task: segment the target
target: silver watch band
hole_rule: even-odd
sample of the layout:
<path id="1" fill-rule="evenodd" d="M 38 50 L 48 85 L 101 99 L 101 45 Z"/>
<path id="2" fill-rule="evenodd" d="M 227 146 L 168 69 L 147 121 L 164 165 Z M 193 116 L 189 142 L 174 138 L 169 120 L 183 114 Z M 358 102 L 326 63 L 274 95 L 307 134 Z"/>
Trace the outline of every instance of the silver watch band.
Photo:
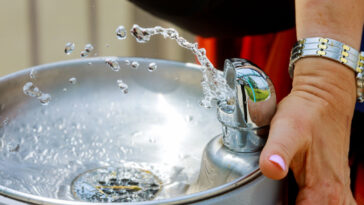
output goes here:
<path id="1" fill-rule="evenodd" d="M 313 57 L 315 56 L 322 57 L 336 61 L 345 65 L 354 71 L 357 75 L 357 95 L 359 103 L 364 101 L 364 80 L 363 76 L 364 64 L 364 52 L 359 53 L 358 51 L 347 45 L 335 40 L 329 38 L 315 37 L 311 38 L 306 38 L 298 41 L 294 46 L 291 52 L 289 67 L 289 73 L 292 79 L 293 78 L 294 66 L 295 62 L 304 57 Z"/>
<path id="2" fill-rule="evenodd" d="M 357 81 L 357 98 L 359 102 L 363 103 L 364 101 L 364 51 L 362 51 L 359 56 L 358 62 L 358 66 L 357 67 L 359 72 L 358 73 L 356 77 Z"/>

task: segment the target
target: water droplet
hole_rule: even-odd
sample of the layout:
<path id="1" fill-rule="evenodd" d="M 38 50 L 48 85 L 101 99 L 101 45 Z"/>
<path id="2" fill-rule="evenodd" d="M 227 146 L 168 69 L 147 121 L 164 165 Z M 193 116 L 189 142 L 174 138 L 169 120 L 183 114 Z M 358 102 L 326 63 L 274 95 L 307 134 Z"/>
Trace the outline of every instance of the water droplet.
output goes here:
<path id="1" fill-rule="evenodd" d="M 17 141 L 13 140 L 9 141 L 7 144 L 7 148 L 8 152 L 18 152 L 20 147 L 19 143 Z"/>
<path id="2" fill-rule="evenodd" d="M 205 99 L 203 99 L 202 101 L 201 99 L 200 105 L 204 107 L 205 108 L 211 108 L 212 106 L 210 101 Z"/>
<path id="3" fill-rule="evenodd" d="M 166 38 L 177 39 L 178 35 L 178 33 L 175 29 L 169 28 L 164 30 L 166 31 L 161 34 L 165 37 L 163 38 Z"/>
<path id="4" fill-rule="evenodd" d="M 156 143 L 156 138 L 154 137 L 150 137 L 149 140 L 150 143 Z"/>
<path id="5" fill-rule="evenodd" d="M 7 126 L 8 125 L 10 121 L 8 117 L 6 117 L 3 121 L 3 123 L 2 121 L 3 126 Z"/>
<path id="6" fill-rule="evenodd" d="M 89 52 L 88 52 L 84 50 L 85 51 L 81 51 L 80 56 L 83 57 L 87 57 L 89 54 Z"/>
<path id="7" fill-rule="evenodd" d="M 148 71 L 151 72 L 155 71 L 157 68 L 157 64 L 154 62 L 153 62 L 149 64 L 148 67 Z"/>
<path id="8" fill-rule="evenodd" d="M 188 157 L 188 155 L 184 154 L 179 154 L 178 157 L 180 159 L 184 159 Z"/>
<path id="9" fill-rule="evenodd" d="M 117 58 L 107 58 L 106 57 L 105 62 L 113 71 L 118 72 L 120 70 L 120 66 L 117 60 L 115 59 Z"/>
<path id="10" fill-rule="evenodd" d="M 31 69 L 30 74 L 29 72 L 29 76 L 31 79 L 35 79 L 36 77 L 36 73 L 38 72 L 34 69 Z"/>
<path id="11" fill-rule="evenodd" d="M 51 99 L 51 95 L 46 93 L 42 93 L 42 95 L 37 98 L 40 100 L 40 101 L 42 105 L 48 105 Z"/>
<path id="12" fill-rule="evenodd" d="M 128 60 L 124 60 L 125 65 L 130 65 L 130 61 Z"/>
<path id="13" fill-rule="evenodd" d="M 4 137 L 5 135 L 5 124 L 2 122 L 0 122 L 0 139 Z"/>
<path id="14" fill-rule="evenodd" d="M 37 97 L 41 96 L 42 92 L 40 91 L 38 87 L 34 86 L 32 82 L 27 82 L 23 87 L 23 91 L 25 95 L 27 95 L 31 97 Z"/>
<path id="15" fill-rule="evenodd" d="M 127 35 L 127 32 L 124 26 L 120 25 L 122 26 L 117 27 L 116 32 L 115 30 L 116 34 L 116 35 L 119 40 L 123 40 L 126 39 Z"/>
<path id="16" fill-rule="evenodd" d="M 70 83 L 74 85 L 77 83 L 77 78 L 73 77 L 72 76 L 69 80 L 69 84 Z"/>
<path id="17" fill-rule="evenodd" d="M 188 122 L 194 121 L 193 120 L 193 116 L 191 115 L 189 115 L 185 117 L 185 121 Z"/>
<path id="18" fill-rule="evenodd" d="M 121 80 L 117 80 L 117 83 L 119 87 L 124 94 L 127 94 L 128 92 L 128 85 Z"/>
<path id="19" fill-rule="evenodd" d="M 131 67 L 135 69 L 137 69 L 139 67 L 139 63 L 136 61 L 132 61 L 131 63 Z"/>
<path id="20" fill-rule="evenodd" d="M 150 38 L 153 33 L 148 31 L 145 29 L 140 27 L 136 24 L 134 24 L 131 30 L 131 34 L 135 37 L 137 42 L 140 43 L 145 43 L 150 40 Z"/>
<path id="21" fill-rule="evenodd" d="M 63 88 L 63 92 L 66 92 L 67 90 L 67 88 Z"/>
<path id="22" fill-rule="evenodd" d="M 89 53 L 94 50 L 94 48 L 92 44 L 86 44 L 84 50 Z"/>
<path id="23" fill-rule="evenodd" d="M 75 44 L 72 42 L 68 42 L 67 44 L 66 42 L 65 49 L 64 50 L 65 54 L 69 55 L 73 52 L 75 48 Z"/>
<path id="24" fill-rule="evenodd" d="M 233 113 L 235 109 L 235 104 L 234 106 L 235 101 L 236 100 L 232 99 L 228 101 L 226 100 L 219 101 L 218 104 L 219 109 L 224 112 L 229 114 Z"/>

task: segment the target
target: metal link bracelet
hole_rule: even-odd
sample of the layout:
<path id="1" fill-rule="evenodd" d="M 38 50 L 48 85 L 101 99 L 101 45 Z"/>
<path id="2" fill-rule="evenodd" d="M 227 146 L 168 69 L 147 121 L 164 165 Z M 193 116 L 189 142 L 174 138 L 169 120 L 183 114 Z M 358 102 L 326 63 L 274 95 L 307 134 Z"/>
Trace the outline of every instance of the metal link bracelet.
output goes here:
<path id="1" fill-rule="evenodd" d="M 356 78 L 357 82 L 357 98 L 359 102 L 364 102 L 364 52 L 359 53 L 358 51 L 347 45 L 335 40 L 329 38 L 315 37 L 307 38 L 300 40 L 296 43 L 292 49 L 291 54 L 289 66 L 289 73 L 292 79 L 293 78 L 294 66 L 295 62 L 304 57 L 311 57 L 315 56 L 318 57 L 322 57 L 341 63 L 345 65 L 351 69 L 357 74 Z"/>

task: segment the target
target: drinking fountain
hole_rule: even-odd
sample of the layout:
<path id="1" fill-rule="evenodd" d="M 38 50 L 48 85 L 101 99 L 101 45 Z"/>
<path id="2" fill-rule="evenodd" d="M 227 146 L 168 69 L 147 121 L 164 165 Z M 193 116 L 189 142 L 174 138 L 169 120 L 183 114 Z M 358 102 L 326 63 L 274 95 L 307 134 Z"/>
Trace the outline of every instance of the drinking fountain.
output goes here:
<path id="1" fill-rule="evenodd" d="M 244 59 L 235 58 L 225 60 L 224 69 L 224 76 L 228 85 L 236 95 L 232 98 L 218 103 L 217 113 L 217 117 L 222 126 L 222 134 L 215 137 L 208 143 L 204 150 L 200 172 L 197 183 L 193 184 L 190 189 L 194 190 L 209 189 L 226 183 L 243 176 L 250 177 L 260 173 L 259 164 L 259 156 L 268 136 L 270 122 L 276 110 L 276 96 L 273 84 L 267 75 L 254 64 Z"/>
<path id="2" fill-rule="evenodd" d="M 164 204 L 283 204 L 285 199 L 283 182 L 266 178 L 261 174 L 258 161 L 260 152 L 266 140 L 270 121 L 276 109 L 274 88 L 270 80 L 257 66 L 243 59 L 226 59 L 224 74 L 228 84 L 236 95 L 226 101 L 217 102 L 217 116 L 215 109 L 205 109 L 199 105 L 202 95 L 200 66 L 195 64 L 144 58 L 114 58 L 121 67 L 116 73 L 105 61 L 106 57 L 98 57 L 58 62 L 37 66 L 8 75 L 0 78 L 0 204 L 101 204 L 108 202 L 119 204 Z M 30 83 L 41 92 L 51 95 L 49 103 L 41 103 L 39 98 L 25 95 L 22 88 Z M 150 71 L 147 66 L 155 63 L 157 69 Z M 138 62 L 138 68 L 132 67 L 129 62 Z M 122 81 L 123 89 L 119 87 Z"/>

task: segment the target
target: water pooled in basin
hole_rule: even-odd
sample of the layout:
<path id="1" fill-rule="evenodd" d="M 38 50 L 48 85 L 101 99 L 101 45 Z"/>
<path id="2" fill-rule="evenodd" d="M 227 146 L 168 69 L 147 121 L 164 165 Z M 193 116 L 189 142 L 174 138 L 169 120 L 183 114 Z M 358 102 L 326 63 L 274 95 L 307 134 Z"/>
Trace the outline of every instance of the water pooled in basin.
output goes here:
<path id="1" fill-rule="evenodd" d="M 179 34 L 175 29 L 169 28 L 163 28 L 158 26 L 151 28 L 143 28 L 135 24 L 131 30 L 131 34 L 135 37 L 137 42 L 141 43 L 145 43 L 150 40 L 151 36 L 159 34 L 165 38 L 169 38 L 175 40 L 178 45 L 191 51 L 197 58 L 200 63 L 203 77 L 201 85 L 202 85 L 204 97 L 201 103 L 204 107 L 211 107 L 213 101 L 225 101 L 229 100 L 233 98 L 231 88 L 227 85 L 222 73 L 217 71 L 209 60 L 206 55 L 206 50 L 203 48 L 198 48 L 198 43 L 191 43 L 179 35 Z"/>
<path id="2" fill-rule="evenodd" d="M 19 142 L 16 141 L 16 140 L 12 140 L 8 142 L 7 145 L 7 151 L 10 152 L 18 152 L 20 147 Z"/>
<path id="3" fill-rule="evenodd" d="M 160 179 L 150 171 L 131 167 L 106 167 L 104 168 L 100 168 L 88 171 L 78 176 L 72 183 L 71 188 L 73 196 L 77 199 L 90 202 L 136 202 L 152 200 L 159 193 L 162 188 L 162 183 Z"/>

